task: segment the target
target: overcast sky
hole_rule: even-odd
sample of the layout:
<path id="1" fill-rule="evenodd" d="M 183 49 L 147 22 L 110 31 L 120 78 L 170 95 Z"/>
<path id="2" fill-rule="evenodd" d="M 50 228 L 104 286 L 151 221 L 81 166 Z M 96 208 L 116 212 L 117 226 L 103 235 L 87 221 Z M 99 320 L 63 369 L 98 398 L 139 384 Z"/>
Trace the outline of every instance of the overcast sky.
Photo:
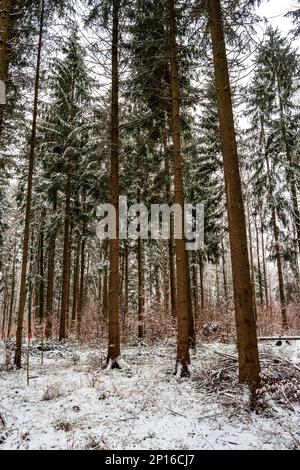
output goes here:
<path id="1" fill-rule="evenodd" d="M 291 19 L 284 16 L 289 11 L 299 8 L 295 0 L 265 0 L 258 10 L 260 16 L 264 16 L 271 22 L 274 27 L 278 27 L 286 36 L 293 27 Z M 300 40 L 294 42 L 300 50 Z"/>

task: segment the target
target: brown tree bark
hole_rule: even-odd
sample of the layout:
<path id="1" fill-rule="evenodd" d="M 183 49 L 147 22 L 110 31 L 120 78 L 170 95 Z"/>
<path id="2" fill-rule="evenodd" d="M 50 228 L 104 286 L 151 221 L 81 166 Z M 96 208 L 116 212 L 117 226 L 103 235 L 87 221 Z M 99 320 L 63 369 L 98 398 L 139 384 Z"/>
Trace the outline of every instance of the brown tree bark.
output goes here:
<path id="1" fill-rule="evenodd" d="M 223 278 L 223 282 L 224 296 L 226 305 L 228 305 L 228 285 L 226 268 L 225 251 L 224 244 L 222 244 L 222 266 Z"/>
<path id="2" fill-rule="evenodd" d="M 184 196 L 182 167 L 181 144 L 180 107 L 180 98 L 178 76 L 177 51 L 176 30 L 176 17 L 174 0 L 168 0 L 169 25 L 170 33 L 170 51 L 171 73 L 172 114 L 173 147 L 174 169 L 175 203 L 179 205 L 182 210 L 182 214 L 184 214 Z M 189 375 L 189 366 L 190 362 L 189 347 L 188 330 L 189 320 L 187 282 L 186 253 L 185 246 L 186 242 L 184 238 L 178 239 L 175 244 L 176 260 L 176 277 L 177 289 L 176 304 L 177 326 L 177 349 L 176 374 L 181 377 Z M 183 222 L 182 232 L 184 235 L 184 224 Z"/>
<path id="3" fill-rule="evenodd" d="M 144 338 L 144 309 L 145 305 L 144 278 L 144 258 L 143 245 L 143 241 L 140 237 L 138 240 L 138 257 L 137 255 L 138 261 L 138 339 L 141 340 Z"/>
<path id="4" fill-rule="evenodd" d="M 168 266 L 167 259 L 168 261 L 168 256 L 166 252 L 164 252 L 163 255 L 163 264 L 162 268 L 163 284 L 163 308 L 164 318 L 167 318 L 168 315 L 170 310 L 170 302 L 169 281 L 169 277 Z"/>
<path id="5" fill-rule="evenodd" d="M 80 249 L 81 245 L 80 241 L 80 237 L 78 237 L 77 245 L 76 247 L 74 261 L 75 261 L 74 265 L 73 276 L 73 295 L 72 293 L 73 300 L 72 304 L 71 325 L 71 330 L 74 330 L 74 327 L 76 323 L 76 319 L 78 302 L 79 297 L 78 293 L 79 289 L 79 285 L 80 263 Z"/>
<path id="6" fill-rule="evenodd" d="M 277 267 L 279 287 L 280 304 L 281 308 L 282 323 L 282 327 L 283 331 L 288 331 L 288 324 L 285 293 L 283 273 L 281 256 L 280 245 L 280 235 L 278 226 L 273 196 L 271 180 L 271 171 L 270 162 L 268 157 L 265 152 L 265 160 L 267 168 L 267 175 L 269 183 L 269 197 L 271 205 L 271 214 L 273 231 L 275 247 L 275 252 Z M 261 138 L 264 145 L 265 145 L 265 135 L 264 126 L 262 122 Z M 271 282 L 270 285 L 271 288 Z M 271 300 L 271 294 L 270 297 Z"/>
<path id="7" fill-rule="evenodd" d="M 168 241 L 168 253 L 169 269 L 170 303 L 171 314 L 174 319 L 176 316 L 176 282 L 175 278 L 174 255 L 174 236 L 173 231 L 174 231 L 172 215 L 171 213 L 171 224 L 170 237 Z M 163 130 L 163 140 L 164 162 L 165 179 L 166 191 L 166 200 L 169 205 L 172 201 L 171 192 L 171 182 L 170 165 L 168 148 L 167 129 L 166 121 Z"/>
<path id="8" fill-rule="evenodd" d="M 254 310 L 248 252 L 247 243 L 246 224 L 243 201 L 233 114 L 233 110 L 224 31 L 223 18 L 220 0 L 207 0 L 208 8 L 210 29 L 213 49 L 214 64 L 220 126 L 222 151 L 223 157 L 229 226 L 234 294 L 237 337 L 237 344 L 239 359 L 239 379 L 241 383 L 248 383 L 252 390 L 260 386 L 260 368 Z"/>
<path id="9" fill-rule="evenodd" d="M 43 210 L 41 214 L 42 223 L 41 224 L 39 240 L 39 280 L 38 284 L 39 294 L 39 321 L 42 323 L 44 320 L 44 227 L 45 211 Z"/>
<path id="10" fill-rule="evenodd" d="M 266 258 L 265 249 L 264 230 L 263 225 L 261 220 L 261 229 L 260 227 L 261 235 L 262 255 L 263 274 L 264 280 L 264 293 L 265 297 L 266 307 L 269 308 L 270 302 L 269 303 L 268 284 L 268 278 L 267 273 Z"/>
<path id="11" fill-rule="evenodd" d="M 197 266 L 195 262 L 195 260 L 193 260 L 192 271 L 192 289 L 193 305 L 194 315 L 195 319 L 198 319 L 199 312 L 198 311 L 199 306 L 198 289 L 198 277 Z"/>
<path id="12" fill-rule="evenodd" d="M 33 295 L 33 287 L 32 276 L 30 276 L 28 282 L 28 296 L 27 309 L 28 307 L 27 316 L 27 338 L 31 337 L 33 333 L 32 309 Z M 29 272 L 33 273 L 34 253 L 34 242 L 35 238 L 34 231 L 33 229 L 31 235 L 30 250 L 29 271 Z"/>
<path id="13" fill-rule="evenodd" d="M 263 286 L 262 273 L 261 265 L 260 248 L 260 242 L 259 231 L 257 221 L 257 217 L 255 214 L 254 220 L 256 236 L 256 242 L 257 262 L 258 281 L 259 287 L 259 293 L 260 305 L 263 306 L 264 302 Z"/>
<path id="14" fill-rule="evenodd" d="M 30 146 L 29 159 L 26 200 L 23 246 L 21 276 L 17 325 L 16 337 L 15 364 L 18 369 L 21 368 L 21 355 L 24 315 L 26 300 L 26 279 L 27 275 L 28 253 L 30 232 L 31 214 L 32 197 L 33 175 L 35 154 L 38 111 L 38 105 L 39 91 L 40 77 L 41 59 L 44 25 L 45 0 L 42 0 L 39 30 L 39 38 L 37 54 L 37 58 L 35 82 L 34 94 L 33 115 Z"/>
<path id="15" fill-rule="evenodd" d="M 81 242 L 80 269 L 80 276 L 79 297 L 78 303 L 77 320 L 77 337 L 80 341 L 81 335 L 81 328 L 82 316 L 84 304 L 84 298 L 85 284 L 84 280 L 85 270 L 85 257 L 86 241 L 84 237 L 85 237 L 85 224 L 83 227 L 82 235 L 83 233 L 83 238 Z"/>
<path id="16" fill-rule="evenodd" d="M 125 244 L 125 268 L 124 266 L 125 271 L 124 275 L 125 275 L 124 281 L 125 285 L 124 290 L 124 303 L 123 322 L 123 329 L 125 328 L 126 322 L 128 316 L 129 302 L 129 268 L 128 264 L 129 254 L 129 250 L 128 241 L 126 241 Z"/>
<path id="17" fill-rule="evenodd" d="M 205 307 L 205 301 L 204 282 L 204 275 L 203 270 L 204 272 L 204 267 L 203 258 L 200 252 L 199 253 L 199 266 L 200 284 L 200 290 L 201 308 L 201 312 L 203 312 Z"/>
<path id="18" fill-rule="evenodd" d="M 189 252 L 186 251 L 186 288 L 187 296 L 188 318 L 188 335 L 189 345 L 194 351 L 196 348 L 196 339 L 194 319 L 193 304 L 191 285 L 190 265 L 189 256 Z"/>
<path id="19" fill-rule="evenodd" d="M 256 322 L 257 316 L 257 307 L 256 288 L 255 269 L 254 265 L 253 246 L 252 232 L 250 215 L 249 204 L 247 204 L 248 220 L 248 226 L 249 248 L 250 262 L 251 282 L 252 286 L 253 304 L 255 320 Z"/>
<path id="20" fill-rule="evenodd" d="M 13 317 L 13 310 L 15 299 L 15 295 L 16 275 L 16 259 L 17 241 L 15 240 L 13 256 L 12 270 L 11 279 L 10 295 L 9 310 L 8 321 L 7 336 L 9 339 L 11 332 L 12 323 Z"/>
<path id="21" fill-rule="evenodd" d="M 282 264 L 280 248 L 280 239 L 279 232 L 276 215 L 274 206 L 272 209 L 272 221 L 274 237 L 277 268 L 278 273 L 279 291 L 281 311 L 282 321 L 282 328 L 285 333 L 288 329 L 288 321 L 287 316 L 286 303 L 284 283 Z"/>
<path id="22" fill-rule="evenodd" d="M 54 290 L 55 268 L 55 262 L 56 240 L 56 234 L 53 234 L 49 240 L 48 249 L 48 258 L 47 281 L 46 304 L 46 316 L 45 335 L 46 339 L 52 338 L 53 320 L 53 304 Z M 57 198 L 55 194 L 53 205 L 53 214 L 55 214 L 57 209 Z"/>
<path id="23" fill-rule="evenodd" d="M 71 148 L 68 153 L 67 162 L 66 188 L 66 192 L 64 220 L 64 233 L 63 256 L 62 279 L 62 284 L 61 307 L 60 313 L 59 336 L 59 341 L 63 340 L 67 337 L 66 330 L 66 325 L 68 305 L 69 283 L 69 274 L 70 252 L 70 240 L 71 218 L 71 200 L 72 184 L 73 162 L 73 152 Z"/>
<path id="24" fill-rule="evenodd" d="M 3 291 L 3 313 L 2 318 L 1 337 L 2 341 L 5 341 L 6 337 L 5 336 L 5 331 L 8 306 L 8 292 L 7 285 L 6 282 Z"/>
<path id="25" fill-rule="evenodd" d="M 69 254 L 68 273 L 67 292 L 67 296 L 66 317 L 66 337 L 68 337 L 70 329 L 71 324 L 70 311 L 70 300 L 71 286 L 72 266 L 72 244 L 73 230 L 74 226 L 72 222 L 70 225 L 70 241 Z M 77 250 L 74 250 L 74 257 L 75 255 L 75 251 Z"/>
<path id="26" fill-rule="evenodd" d="M 108 313 L 108 278 L 107 259 L 108 255 L 107 250 L 107 244 L 105 240 L 104 245 L 104 260 L 105 266 L 104 264 L 103 281 L 103 286 L 102 307 L 102 314 L 104 319 L 107 319 Z M 126 272 L 126 268 L 125 266 L 125 270 Z M 126 285 L 125 288 L 126 290 Z"/>
<path id="27" fill-rule="evenodd" d="M 113 23 L 112 46 L 112 91 L 111 114 L 111 164 L 110 187 L 110 200 L 116 211 L 116 238 L 110 241 L 110 251 L 109 255 L 110 259 L 109 294 L 109 333 L 107 363 L 110 368 L 120 368 L 119 359 L 121 354 L 120 341 L 119 308 L 119 65 L 118 61 L 119 41 L 119 22 L 120 4 L 119 0 L 113 0 Z"/>

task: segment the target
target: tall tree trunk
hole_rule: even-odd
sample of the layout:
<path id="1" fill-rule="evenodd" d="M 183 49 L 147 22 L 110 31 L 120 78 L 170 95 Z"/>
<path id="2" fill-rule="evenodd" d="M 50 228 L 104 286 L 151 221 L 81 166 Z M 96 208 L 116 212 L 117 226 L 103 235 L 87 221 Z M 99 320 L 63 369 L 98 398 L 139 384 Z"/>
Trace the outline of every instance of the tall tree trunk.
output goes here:
<path id="1" fill-rule="evenodd" d="M 3 314 L 2 319 L 1 338 L 3 342 L 5 339 L 5 331 L 6 321 L 8 306 L 8 291 L 7 286 L 5 281 L 5 285 L 3 291 Z"/>
<path id="2" fill-rule="evenodd" d="M 201 306 L 201 312 L 203 312 L 205 307 L 205 302 L 204 283 L 204 272 L 203 274 L 204 268 L 203 259 L 201 254 L 199 251 L 199 266 L 200 284 L 200 288 Z"/>
<path id="3" fill-rule="evenodd" d="M 282 327 L 283 331 L 288 330 L 288 324 L 285 293 L 283 273 L 282 266 L 281 254 L 280 249 L 280 234 L 279 229 L 277 224 L 277 220 L 275 207 L 275 203 L 273 195 L 271 180 L 271 169 L 269 159 L 266 153 L 265 155 L 265 160 L 267 167 L 267 173 L 269 184 L 269 195 L 271 206 L 271 214 L 273 231 L 275 246 L 275 253 L 277 265 L 279 288 L 280 303 L 281 309 L 282 323 Z M 262 126 L 262 137 L 265 142 L 264 126 Z M 271 288 L 271 282 L 270 285 Z"/>
<path id="4" fill-rule="evenodd" d="M 41 214 L 42 223 L 41 225 L 39 241 L 39 284 L 38 282 L 39 290 L 39 321 L 42 323 L 44 320 L 44 230 L 43 232 L 44 228 L 45 211 L 43 210 Z"/>
<path id="5" fill-rule="evenodd" d="M 257 258 L 257 267 L 258 275 L 259 291 L 260 305 L 263 306 L 264 302 L 263 286 L 262 277 L 261 261 L 260 254 L 260 244 L 259 231 L 257 221 L 257 216 L 255 216 L 254 219 L 256 236 L 256 240 Z"/>
<path id="6" fill-rule="evenodd" d="M 184 196 L 182 167 L 181 144 L 180 107 L 180 98 L 178 76 L 177 51 L 176 30 L 176 18 L 174 0 L 168 0 L 169 23 L 170 33 L 170 51 L 171 75 L 172 113 L 173 147 L 174 167 L 175 203 L 182 208 L 182 214 L 184 214 Z M 186 242 L 183 236 L 182 239 L 178 239 L 175 244 L 176 258 L 177 295 L 176 300 L 177 330 L 177 350 L 176 371 L 177 375 L 182 377 L 189 375 L 189 368 L 190 360 L 189 349 L 188 328 L 189 322 L 187 282 L 186 253 L 185 246 Z M 184 222 L 182 225 L 182 232 L 184 235 Z"/>
<path id="7" fill-rule="evenodd" d="M 196 339 L 194 319 L 193 304 L 191 285 L 190 265 L 189 256 L 189 252 L 186 251 L 186 290 L 187 294 L 188 316 L 188 333 L 189 345 L 192 349 L 196 350 Z"/>
<path id="8" fill-rule="evenodd" d="M 219 273 L 219 269 L 218 261 L 215 265 L 215 285 L 216 287 L 215 292 L 216 298 L 215 305 L 218 310 L 219 310 L 220 302 L 220 290 Z"/>
<path id="9" fill-rule="evenodd" d="M 11 293 L 9 307 L 8 325 L 7 334 L 8 339 L 10 336 L 12 323 L 13 315 L 13 310 L 15 298 L 15 294 L 16 276 L 16 247 L 17 243 L 15 239 L 15 244 L 14 248 L 13 259 L 12 271 L 11 280 L 11 287 L 10 289 Z"/>
<path id="10" fill-rule="evenodd" d="M 222 13 L 220 0 L 208 0 L 209 19 L 213 50 L 216 88 L 217 92 L 221 139 L 224 168 L 231 251 L 233 283 L 234 291 L 237 338 L 237 344 L 239 359 L 239 382 L 249 384 L 252 390 L 260 386 L 260 368 L 257 339 L 248 253 L 247 244 L 246 222 L 245 217 L 238 158 L 229 74 Z"/>
<path id="11" fill-rule="evenodd" d="M 224 244 L 222 244 L 222 263 L 223 281 L 224 295 L 226 306 L 228 303 L 228 285 L 226 269 L 225 251 Z"/>
<path id="12" fill-rule="evenodd" d="M 104 319 L 107 319 L 108 311 L 108 278 L 107 259 L 108 255 L 107 250 L 107 244 L 105 240 L 104 243 L 104 260 L 105 266 L 104 264 L 103 283 L 103 291 L 102 310 L 102 314 Z"/>
<path id="13" fill-rule="evenodd" d="M 168 252 L 169 268 L 170 302 L 171 311 L 172 317 L 176 318 L 176 289 L 175 285 L 176 283 L 175 278 L 174 255 L 174 227 L 172 215 L 171 216 L 171 224 L 170 237 L 168 241 Z M 166 121 L 165 117 L 165 124 L 163 130 L 163 143 L 164 159 L 164 163 L 166 194 L 166 200 L 169 205 L 172 201 L 171 192 L 171 184 L 170 165 L 168 149 L 167 128 Z"/>
<path id="14" fill-rule="evenodd" d="M 79 297 L 78 303 L 77 320 L 77 338 L 80 339 L 81 337 L 81 327 L 82 317 L 84 302 L 84 293 L 85 287 L 84 282 L 85 268 L 85 255 L 86 241 L 84 237 L 85 237 L 85 226 L 84 224 L 83 231 L 83 238 L 81 242 L 81 249 L 80 270 L 80 276 Z"/>
<path id="15" fill-rule="evenodd" d="M 44 26 L 44 22 L 45 0 L 42 0 L 39 33 L 39 37 L 37 57 L 33 111 L 33 116 L 31 134 L 31 139 L 29 157 L 29 162 L 27 186 L 25 217 L 24 229 L 23 248 L 22 259 L 21 276 L 17 325 L 16 337 L 15 364 L 18 369 L 21 368 L 21 357 L 24 313 L 26 301 L 26 279 L 27 275 L 28 253 L 30 233 L 32 195 L 33 177 L 36 141 L 37 122 L 38 114 L 38 104 L 40 79 L 41 57 Z"/>
<path id="16" fill-rule="evenodd" d="M 120 256 L 121 259 L 120 264 L 121 267 L 120 272 L 120 292 L 119 301 L 121 316 L 123 315 L 123 302 L 124 298 L 123 294 L 123 290 L 125 274 L 125 253 L 122 252 Z"/>
<path id="17" fill-rule="evenodd" d="M 264 234 L 264 230 L 263 225 L 261 220 L 261 235 L 262 255 L 263 272 L 264 282 L 264 289 L 265 297 L 266 307 L 269 308 L 269 303 L 268 284 L 268 280 L 266 262 L 265 245 Z"/>
<path id="18" fill-rule="evenodd" d="M 274 237 L 277 268 L 278 273 L 279 291 L 281 311 L 282 321 L 282 327 L 283 331 L 288 331 L 288 321 L 287 316 L 286 303 L 283 274 L 282 263 L 280 249 L 280 240 L 279 231 L 277 223 L 275 208 L 272 206 L 272 221 Z"/>
<path id="19" fill-rule="evenodd" d="M 198 292 L 198 279 L 197 266 L 195 260 L 196 259 L 193 259 L 192 270 L 192 291 L 193 305 L 194 315 L 195 319 L 198 319 L 198 309 L 199 305 Z"/>
<path id="20" fill-rule="evenodd" d="M 111 115 L 111 164 L 110 187 L 110 195 L 111 203 L 114 207 L 116 212 L 116 238 L 110 241 L 110 254 L 109 299 L 109 330 L 108 349 L 107 364 L 112 368 L 120 368 L 118 360 L 121 354 L 120 343 L 119 304 L 119 198 L 119 103 L 119 66 L 118 62 L 119 40 L 119 12 L 120 4 L 119 0 L 113 0 L 113 23 L 112 46 L 112 92 Z"/>
<path id="21" fill-rule="evenodd" d="M 70 225 L 70 239 L 68 267 L 68 272 L 67 293 L 67 297 L 66 318 L 66 335 L 68 338 L 70 327 L 71 322 L 70 315 L 70 300 L 71 286 L 72 266 L 72 243 L 73 229 L 74 227 L 72 222 Z M 76 249 L 74 252 L 75 257 L 75 253 Z"/>
<path id="22" fill-rule="evenodd" d="M 253 306 L 254 310 L 255 320 L 257 319 L 257 311 L 256 290 L 256 286 L 255 269 L 254 265 L 253 246 L 252 232 L 251 223 L 250 212 L 249 208 L 249 204 L 247 204 L 248 220 L 248 226 L 249 246 L 250 262 L 251 282 L 252 286 L 253 302 Z"/>
<path id="23" fill-rule="evenodd" d="M 168 256 L 166 252 L 164 250 L 163 257 L 163 264 L 162 268 L 163 280 L 163 308 L 164 318 L 166 319 L 169 313 L 169 304 L 170 304 L 169 300 L 170 296 L 169 289 L 169 276 L 167 264 Z"/>
<path id="24" fill-rule="evenodd" d="M 143 241 L 140 237 L 138 240 L 138 339 L 140 340 L 144 338 L 144 308 L 145 304 L 144 283 L 144 260 L 143 245 Z"/>
<path id="25" fill-rule="evenodd" d="M 128 240 L 125 243 L 125 276 L 124 283 L 125 281 L 124 296 L 124 303 L 123 324 L 123 328 L 125 327 L 126 321 L 128 315 L 129 303 L 129 268 L 128 264 L 129 252 Z"/>
<path id="26" fill-rule="evenodd" d="M 28 285 L 28 301 L 27 303 L 28 307 L 27 318 L 27 336 L 28 338 L 32 336 L 33 330 L 32 312 L 33 292 L 33 287 L 32 276 L 29 276 Z M 29 271 L 29 272 L 33 273 L 34 253 L 34 238 L 35 240 L 34 230 L 32 230 L 31 237 L 30 250 Z"/>
<path id="27" fill-rule="evenodd" d="M 76 318 L 78 302 L 79 279 L 80 267 L 80 249 L 81 245 L 80 241 L 80 237 L 78 235 L 78 240 L 75 252 L 75 258 L 74 256 L 75 264 L 74 262 L 73 284 L 73 295 L 72 293 L 73 300 L 72 307 L 71 326 L 71 330 L 74 330 L 74 327 L 76 323 Z"/>
<path id="28" fill-rule="evenodd" d="M 63 252 L 62 282 L 61 310 L 60 313 L 59 340 L 60 342 L 66 338 L 66 325 L 68 306 L 69 282 L 69 274 L 70 252 L 70 240 L 71 218 L 71 201 L 72 183 L 73 161 L 73 151 L 70 149 L 68 153 L 67 164 L 66 198 L 65 203 L 64 237 Z"/>
<path id="29" fill-rule="evenodd" d="M 51 236 L 49 241 L 48 250 L 48 259 L 47 282 L 46 305 L 46 316 L 45 337 L 48 339 L 52 338 L 53 320 L 53 304 L 54 290 L 55 268 L 55 262 L 56 240 L 56 233 Z M 57 209 L 57 196 L 55 195 L 53 203 L 53 214 L 55 214 Z"/>

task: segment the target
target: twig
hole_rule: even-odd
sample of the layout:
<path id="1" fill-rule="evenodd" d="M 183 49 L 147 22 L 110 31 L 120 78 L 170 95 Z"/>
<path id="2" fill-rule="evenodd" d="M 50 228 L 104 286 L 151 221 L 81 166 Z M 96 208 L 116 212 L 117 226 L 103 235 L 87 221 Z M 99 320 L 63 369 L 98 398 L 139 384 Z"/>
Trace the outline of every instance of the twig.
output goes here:
<path id="1" fill-rule="evenodd" d="M 237 362 L 238 360 L 239 359 L 235 357 L 224 353 L 219 353 L 221 352 L 214 351 L 214 354 L 216 354 L 223 357 L 231 359 Z"/>
<path id="2" fill-rule="evenodd" d="M 188 417 L 180 413 L 174 411 L 168 408 L 166 409 L 170 412 L 171 412 L 172 415 L 176 416 L 180 416 L 185 418 L 186 420 L 187 418 Z"/>

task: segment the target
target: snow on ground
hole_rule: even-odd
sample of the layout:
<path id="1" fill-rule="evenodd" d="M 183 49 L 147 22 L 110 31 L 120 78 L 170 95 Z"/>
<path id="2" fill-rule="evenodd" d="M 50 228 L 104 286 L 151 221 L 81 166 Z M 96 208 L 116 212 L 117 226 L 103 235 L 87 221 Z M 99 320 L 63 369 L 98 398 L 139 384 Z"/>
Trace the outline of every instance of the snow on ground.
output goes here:
<path id="1" fill-rule="evenodd" d="M 96 348 L 71 346 L 62 351 L 44 352 L 44 363 L 42 367 L 40 353 L 36 353 L 31 359 L 30 386 L 26 382 L 26 370 L 16 371 L 6 371 L 3 365 L 5 361 L 5 350 L 3 342 L 0 346 L 0 443 L 0 449 L 95 449 L 124 450 L 145 449 L 152 450 L 167 449 L 171 450 L 222 449 L 289 449 L 300 448 L 300 408 L 297 404 L 290 410 L 276 406 L 272 413 L 259 415 L 249 411 L 245 394 L 241 391 L 240 406 L 236 407 L 236 399 L 223 401 L 220 393 L 208 394 L 198 386 L 197 374 L 200 369 L 212 367 L 217 357 L 216 352 L 236 354 L 234 346 L 217 343 L 200 345 L 192 358 L 194 378 L 178 380 L 173 374 L 175 349 L 173 344 L 145 346 L 140 351 L 135 347 L 124 348 L 123 357 L 127 365 L 121 370 L 102 370 L 100 362 L 105 353 Z M 300 346 L 299 343 L 280 347 L 280 354 L 299 364 Z M 263 345 L 264 351 L 272 349 L 278 354 L 278 347 Z"/>

